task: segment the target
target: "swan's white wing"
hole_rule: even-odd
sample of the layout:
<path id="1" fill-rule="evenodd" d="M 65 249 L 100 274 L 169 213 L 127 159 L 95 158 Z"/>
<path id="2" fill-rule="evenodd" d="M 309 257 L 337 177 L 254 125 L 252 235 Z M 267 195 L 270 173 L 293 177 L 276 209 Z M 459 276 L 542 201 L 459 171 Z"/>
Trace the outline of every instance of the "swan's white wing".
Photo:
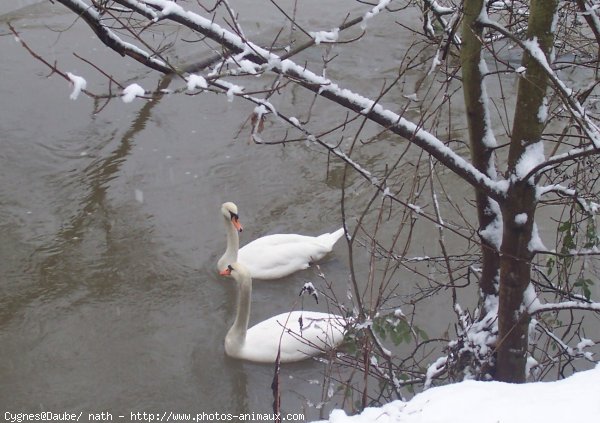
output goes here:
<path id="1" fill-rule="evenodd" d="M 279 347 L 281 349 L 281 362 L 291 362 L 303 360 L 309 357 L 317 355 L 340 344 L 345 336 L 344 319 L 340 316 L 318 312 L 295 311 L 281 314 L 259 323 L 248 330 L 246 336 L 246 340 L 239 357 L 256 362 L 271 363 L 275 361 Z M 302 316 L 302 330 L 299 321 Z"/>
<path id="2" fill-rule="evenodd" d="M 299 270 L 308 268 L 311 262 L 319 260 L 331 251 L 332 245 L 324 244 L 319 238 L 294 234 L 276 234 L 262 237 L 249 243 L 240 249 L 238 255 L 238 260 L 248 268 L 253 278 L 260 279 L 271 279 L 280 278 Z"/>

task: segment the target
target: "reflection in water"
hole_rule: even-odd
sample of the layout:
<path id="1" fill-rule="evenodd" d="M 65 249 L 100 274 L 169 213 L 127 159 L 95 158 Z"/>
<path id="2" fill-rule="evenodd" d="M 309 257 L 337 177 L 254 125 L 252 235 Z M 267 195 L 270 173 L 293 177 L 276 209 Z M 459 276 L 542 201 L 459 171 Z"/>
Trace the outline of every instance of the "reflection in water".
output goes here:
<path id="1" fill-rule="evenodd" d="M 110 205 L 106 201 L 111 180 L 116 178 L 121 167 L 130 153 L 133 145 L 132 140 L 144 129 L 153 109 L 159 104 L 160 98 L 145 103 L 128 129 L 121 138 L 117 148 L 110 153 L 107 157 L 92 163 L 82 176 L 77 176 L 77 187 L 87 187 L 88 194 L 80 201 L 81 206 L 76 215 L 71 217 L 60 229 L 50 243 L 39 247 L 35 254 L 45 258 L 37 265 L 38 269 L 30 269 L 39 273 L 42 281 L 39 291 L 34 291 L 25 296 L 21 296 L 18 301 L 11 301 L 11 314 L 16 312 L 18 307 L 24 307 L 41 296 L 66 295 L 73 289 L 78 289 L 78 284 L 86 283 L 77 277 L 65 277 L 65 269 L 70 267 L 71 272 L 79 275 L 85 274 L 84 268 L 74 272 L 72 271 L 82 264 L 91 266 L 91 280 L 98 278 L 96 271 L 102 271 L 106 260 L 110 260 L 119 249 L 118 242 L 123 238 L 122 234 L 113 234 L 115 217 Z M 108 273 L 101 276 L 102 281 L 101 290 L 102 295 L 108 295 L 119 279 L 117 270 L 108 267 Z M 143 237 L 148 228 L 128 226 L 128 237 L 138 238 Z M 89 232 L 93 232 L 102 231 L 103 245 L 89 239 Z M 161 87 L 166 88 L 171 80 L 166 77 L 161 80 Z M 92 248 L 86 248 L 90 242 L 94 242 Z"/>
<path id="2" fill-rule="evenodd" d="M 231 412 L 236 414 L 239 413 L 250 413 L 253 411 L 251 408 L 248 400 L 249 396 L 249 390 L 247 373 L 242 361 L 232 359 L 226 356 L 225 357 L 225 363 L 232 375 L 232 384 L 231 389 L 232 393 L 231 408 Z"/>

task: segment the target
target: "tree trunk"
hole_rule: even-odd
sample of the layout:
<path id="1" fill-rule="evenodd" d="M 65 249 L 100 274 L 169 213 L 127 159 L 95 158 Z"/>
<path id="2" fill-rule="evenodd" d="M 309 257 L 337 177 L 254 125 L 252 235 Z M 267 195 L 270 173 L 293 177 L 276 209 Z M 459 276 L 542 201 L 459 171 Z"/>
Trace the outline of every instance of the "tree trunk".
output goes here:
<path id="1" fill-rule="evenodd" d="M 518 91 L 508 163 L 507 175 L 510 185 L 506 200 L 502 202 L 503 228 L 503 238 L 501 252 L 501 268 L 498 319 L 499 331 L 497 350 L 496 380 L 510 382 L 523 383 L 526 378 L 525 370 L 527 357 L 529 316 L 524 312 L 523 295 L 530 282 L 532 252 L 529 246 L 533 231 L 535 210 L 537 205 L 536 190 L 536 178 L 524 179 L 523 171 L 518 169 L 519 162 L 528 151 L 528 147 L 540 141 L 544 124 L 543 115 L 538 112 L 543 107 L 548 83 L 548 79 L 542 67 L 528 54 L 524 53 L 523 64 L 527 72 L 519 79 Z M 527 36 L 527 40 L 536 40 L 548 61 L 551 54 L 554 36 L 552 26 L 558 0 L 532 0 L 531 4 Z"/>
<path id="2" fill-rule="evenodd" d="M 523 310 L 523 303 L 524 293 L 530 281 L 531 273 L 531 260 L 533 256 L 529 248 L 533 225 L 534 214 L 536 205 L 535 194 L 535 186 L 526 182 L 512 185 L 509 189 L 508 199 L 502 206 L 503 223 L 503 236 L 501 260 L 498 317 L 498 336 L 496 370 L 495 378 L 501 381 L 521 383 L 525 381 L 525 372 L 527 356 L 529 316 Z M 516 224 L 516 216 L 524 212 L 527 216 L 527 222 L 523 224 Z"/>
<path id="3" fill-rule="evenodd" d="M 484 76 L 485 66 L 481 66 L 482 54 L 482 27 L 476 22 L 483 6 L 484 0 L 465 0 L 462 32 L 461 63 L 464 95 L 469 133 L 471 159 L 474 166 L 494 180 L 496 175 L 494 148 L 495 143 L 489 121 L 487 99 L 484 85 Z M 486 228 L 490 228 L 499 218 L 497 204 L 480 190 L 476 190 L 476 203 L 478 215 L 478 222 L 482 247 L 482 273 L 479 283 L 483 298 L 490 295 L 497 295 L 497 287 L 500 266 L 498 250 L 499 246 L 491 237 L 483 235 Z"/>

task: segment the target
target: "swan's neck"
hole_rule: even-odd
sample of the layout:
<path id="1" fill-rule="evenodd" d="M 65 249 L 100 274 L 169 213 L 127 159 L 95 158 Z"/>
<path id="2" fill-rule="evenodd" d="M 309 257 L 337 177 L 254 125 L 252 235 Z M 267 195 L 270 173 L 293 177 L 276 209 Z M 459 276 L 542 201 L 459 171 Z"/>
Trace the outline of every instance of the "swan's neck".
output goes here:
<path id="1" fill-rule="evenodd" d="M 249 320 L 251 305 L 251 301 L 252 283 L 250 277 L 245 277 L 238 283 L 237 304 L 237 312 L 235 320 L 228 332 L 225 339 L 226 349 L 231 353 L 238 351 L 243 347 L 245 341 Z"/>
<path id="2" fill-rule="evenodd" d="M 227 244 L 226 251 L 218 262 L 219 270 L 223 270 L 225 268 L 229 265 L 235 263 L 237 259 L 239 247 L 239 237 L 238 233 L 236 229 L 232 224 L 230 219 L 224 218 L 226 228 L 227 236 Z"/>

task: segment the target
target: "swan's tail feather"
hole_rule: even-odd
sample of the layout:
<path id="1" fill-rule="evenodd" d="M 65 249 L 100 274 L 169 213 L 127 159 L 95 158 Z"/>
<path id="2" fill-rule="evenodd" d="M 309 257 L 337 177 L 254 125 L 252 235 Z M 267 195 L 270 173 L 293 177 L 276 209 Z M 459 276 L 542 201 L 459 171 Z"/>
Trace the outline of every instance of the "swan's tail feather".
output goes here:
<path id="1" fill-rule="evenodd" d="M 332 233 L 326 233 L 321 235 L 317 237 L 319 241 L 326 245 L 330 248 L 332 248 L 335 243 L 344 235 L 344 229 L 343 227 Z"/>

